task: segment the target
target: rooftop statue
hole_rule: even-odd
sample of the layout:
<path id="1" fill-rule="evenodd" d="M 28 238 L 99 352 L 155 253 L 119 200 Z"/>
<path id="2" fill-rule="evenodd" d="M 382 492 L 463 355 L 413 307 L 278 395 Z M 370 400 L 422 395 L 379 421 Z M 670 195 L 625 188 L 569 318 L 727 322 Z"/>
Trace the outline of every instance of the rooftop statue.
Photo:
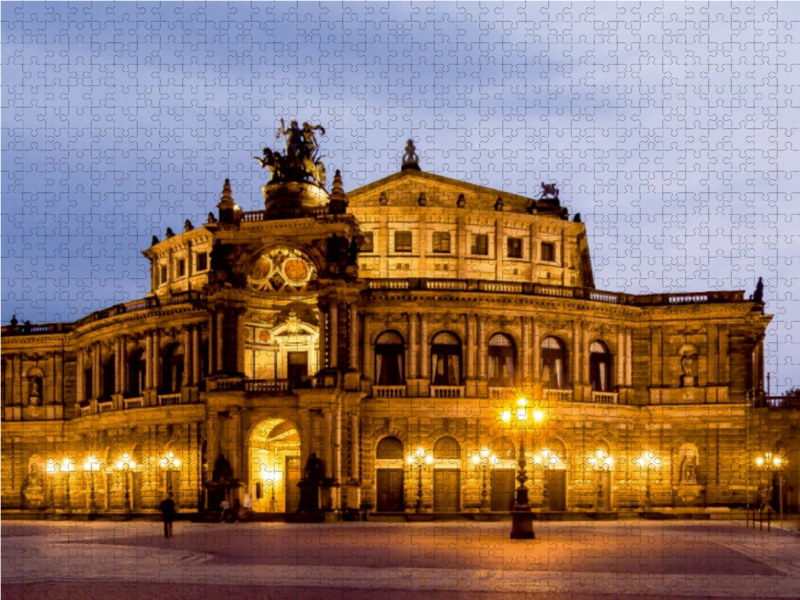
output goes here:
<path id="1" fill-rule="evenodd" d="M 275 138 L 285 137 L 286 143 L 286 151 L 285 155 L 267 148 L 262 151 L 263 157 L 253 157 L 263 168 L 269 168 L 271 173 L 270 183 L 287 182 L 308 182 L 313 183 L 321 187 L 325 186 L 327 177 L 324 164 L 320 159 L 319 146 L 315 132 L 318 131 L 325 136 L 325 129 L 320 125 L 312 125 L 304 122 L 301 130 L 297 121 L 292 121 L 287 129 L 282 118 L 281 125 Z"/>

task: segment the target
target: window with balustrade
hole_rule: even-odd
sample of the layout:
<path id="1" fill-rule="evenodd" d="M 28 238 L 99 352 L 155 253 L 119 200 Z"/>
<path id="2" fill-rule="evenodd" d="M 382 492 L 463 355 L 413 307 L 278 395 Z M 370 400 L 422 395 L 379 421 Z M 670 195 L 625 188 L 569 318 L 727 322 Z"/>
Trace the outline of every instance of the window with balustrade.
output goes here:
<path id="1" fill-rule="evenodd" d="M 555 337 L 551 336 L 546 338 L 542 343 L 542 348 L 541 357 L 542 363 L 541 374 L 544 387 L 548 389 L 567 389 L 569 386 L 568 375 L 568 354 L 566 346 L 563 341 Z"/>
<path id="2" fill-rule="evenodd" d="M 164 353 L 162 357 L 162 384 L 160 392 L 166 394 L 173 393 L 177 393 L 181 391 L 184 371 L 184 349 L 182 344 L 172 344 Z"/>
<path id="3" fill-rule="evenodd" d="M 431 378 L 433 386 L 460 386 L 462 379 L 462 346 L 459 337 L 451 332 L 440 332 L 433 337 L 431 350 L 432 372 Z"/>
<path id="4" fill-rule="evenodd" d="M 589 367 L 590 383 L 593 391 L 598 392 L 610 392 L 612 389 L 612 356 L 606 344 L 598 340 L 590 343 Z"/>
<path id="5" fill-rule="evenodd" d="M 495 387 L 504 387 L 514 385 L 517 375 L 517 354 L 515 345 L 513 339 L 505 334 L 499 333 L 492 336 L 489 341 L 488 354 L 489 385 Z"/>
<path id="6" fill-rule="evenodd" d="M 128 364 L 128 379 L 126 396 L 131 397 L 138 397 L 142 395 L 145 388 L 146 362 L 144 348 L 137 348 L 129 355 Z"/>
<path id="7" fill-rule="evenodd" d="M 374 380 L 376 385 L 382 386 L 405 385 L 405 346 L 403 337 L 396 331 L 388 331 L 383 333 L 377 338 L 375 346 L 375 363 Z"/>
<path id="8" fill-rule="evenodd" d="M 110 399 L 115 392 L 115 357 L 112 355 L 102 366 L 102 397 L 105 399 Z"/>

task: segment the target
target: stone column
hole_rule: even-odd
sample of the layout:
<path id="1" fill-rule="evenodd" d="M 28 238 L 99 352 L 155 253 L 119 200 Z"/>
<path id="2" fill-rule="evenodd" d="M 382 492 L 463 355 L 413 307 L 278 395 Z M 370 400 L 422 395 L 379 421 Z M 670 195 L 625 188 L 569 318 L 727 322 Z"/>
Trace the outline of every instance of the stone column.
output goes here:
<path id="1" fill-rule="evenodd" d="M 100 397 L 102 391 L 101 380 L 101 346 L 99 342 L 96 342 L 92 347 L 92 397 L 96 398 Z"/>
<path id="2" fill-rule="evenodd" d="M 242 414 L 243 410 L 239 407 L 234 407 L 230 413 L 230 428 L 229 433 L 231 442 L 230 447 L 231 456 L 229 460 L 232 466 L 234 473 L 234 477 L 244 481 L 244 475 L 242 458 L 243 454 L 242 425 Z"/>
<path id="3" fill-rule="evenodd" d="M 77 352 L 77 374 L 76 378 L 77 398 L 77 402 L 80 402 L 84 400 L 86 395 L 84 371 L 85 370 L 84 363 L 84 351 L 80 347 Z M 14 392 L 18 395 L 17 386 L 13 385 Z M 12 362 L 15 360 L 16 356 L 12 355 Z M 16 405 L 16 396 L 14 399 Z"/>
<path id="4" fill-rule="evenodd" d="M 201 334 L 200 325 L 196 323 L 191 329 L 192 336 L 191 337 L 192 369 L 192 385 L 198 385 L 201 378 Z"/>
<path id="5" fill-rule="evenodd" d="M 325 422 L 324 451 L 325 456 L 324 465 L 325 477 L 330 479 L 333 475 L 332 463 L 334 459 L 333 444 L 334 430 L 334 415 L 332 410 L 328 408 L 323 410 L 324 424 Z"/>
<path id="6" fill-rule="evenodd" d="M 206 422 L 207 456 L 207 473 L 211 476 L 215 462 L 220 452 L 219 445 L 219 419 L 216 412 L 209 412 Z"/>
<path id="7" fill-rule="evenodd" d="M 329 341 L 330 345 L 329 362 L 331 368 L 338 368 L 338 351 L 339 347 L 338 338 L 338 308 L 337 303 L 333 303 L 330 308 L 330 328 Z"/>
<path id="8" fill-rule="evenodd" d="M 582 325 L 582 349 L 581 353 L 582 359 L 582 383 L 587 386 L 590 382 L 590 364 L 589 366 L 590 351 L 589 344 L 590 346 L 588 326 L 585 322 Z"/>
<path id="9" fill-rule="evenodd" d="M 420 278 L 427 278 L 427 250 L 428 246 L 427 207 L 419 212 L 418 233 L 419 237 L 418 268 L 416 276 Z"/>
<path id="10" fill-rule="evenodd" d="M 628 329 L 626 333 L 626 371 L 625 375 L 626 381 L 626 386 L 631 387 L 632 385 L 632 330 Z"/>
<path id="11" fill-rule="evenodd" d="M 333 438 L 333 454 L 332 477 L 336 483 L 340 483 L 342 479 L 342 429 L 343 425 L 342 420 L 342 407 L 340 405 L 336 407 L 334 415 Z"/>
<path id="12" fill-rule="evenodd" d="M 428 325 L 425 312 L 419 315 L 420 321 L 420 331 L 421 335 L 420 344 L 420 379 L 430 379 L 430 341 L 428 338 Z"/>
<path id="13" fill-rule="evenodd" d="M 161 333 L 160 329 L 154 329 L 153 334 L 153 387 L 158 394 L 162 385 L 163 378 L 162 380 L 161 356 L 160 352 L 161 346 Z"/>
<path id="14" fill-rule="evenodd" d="M 533 377 L 534 383 L 538 384 L 541 379 L 541 348 L 540 329 L 538 320 L 534 316 L 533 323 Z"/>
<path id="15" fill-rule="evenodd" d="M 581 354 L 580 349 L 580 325 L 576 322 L 574 322 L 572 332 L 572 377 L 571 377 L 573 386 L 578 386 L 580 383 L 581 370 L 580 359 Z"/>
<path id="16" fill-rule="evenodd" d="M 359 437 L 359 419 L 357 413 L 349 413 L 350 429 L 350 454 L 351 458 L 350 465 L 350 480 L 356 483 L 359 479 L 360 466 L 359 462 L 360 458 Z"/>
<path id="17" fill-rule="evenodd" d="M 475 329 L 473 315 L 467 314 L 465 317 L 466 325 L 465 329 L 466 333 L 465 348 L 465 373 L 467 379 L 475 379 L 474 364 L 476 347 L 475 340 Z"/>
<path id="18" fill-rule="evenodd" d="M 504 268 L 505 249 L 503 244 L 504 240 L 504 225 L 502 217 L 495 220 L 495 225 L 496 231 L 494 248 L 495 252 L 495 279 L 500 280 L 504 278 L 503 272 Z"/>
<path id="19" fill-rule="evenodd" d="M 54 385 L 53 400 L 54 404 L 60 405 L 64 403 L 63 392 L 64 370 L 64 357 L 62 352 L 56 352 L 54 355 L 54 371 L 55 369 Z"/>
<path id="20" fill-rule="evenodd" d="M 14 354 L 15 364 L 15 382 L 14 386 L 16 391 L 16 404 L 22 404 L 25 399 L 25 392 L 23 384 L 23 376 L 22 372 L 23 364 L 23 358 L 22 354 Z"/>
<path id="21" fill-rule="evenodd" d="M 115 394 L 119 394 L 123 392 L 122 385 L 123 380 L 122 355 L 123 342 L 124 336 L 119 336 L 114 339 L 114 355 L 115 377 L 114 388 Z"/>
<path id="22" fill-rule="evenodd" d="M 300 410 L 299 412 L 301 444 L 301 467 L 304 467 L 311 453 L 311 447 L 313 432 L 311 415 L 308 410 Z"/>
<path id="23" fill-rule="evenodd" d="M 621 387 L 625 385 L 625 373 L 624 368 L 625 358 L 624 347 L 625 349 L 624 338 L 624 334 L 621 328 L 617 332 L 617 351 L 616 355 L 617 371 L 617 385 Z"/>
<path id="24" fill-rule="evenodd" d="M 478 317 L 478 334 L 476 342 L 477 359 L 479 368 L 478 378 L 482 380 L 487 379 L 487 366 L 488 368 L 486 345 L 486 318 L 480 314 Z"/>
<path id="25" fill-rule="evenodd" d="M 153 353 L 154 355 L 153 346 L 154 348 L 153 337 L 153 332 L 149 330 L 146 334 L 145 345 L 145 363 L 146 367 L 145 378 L 145 386 L 146 390 L 150 390 L 153 388 L 154 376 Z"/>
<path id="26" fill-rule="evenodd" d="M 216 372 L 222 372 L 224 363 L 223 360 L 223 335 L 225 311 L 224 307 L 217 307 L 214 316 L 215 323 L 214 332 L 214 349 L 215 353 L 214 370 Z"/>
<path id="27" fill-rule="evenodd" d="M 521 383 L 526 386 L 530 385 L 531 374 L 530 363 L 530 318 L 523 316 L 521 319 L 521 334 L 522 340 L 521 357 L 521 382 L 518 374 L 516 379 Z"/>
<path id="28" fill-rule="evenodd" d="M 417 313 L 408 313 L 409 346 L 408 361 L 409 377 L 412 379 L 417 379 L 419 375 L 419 362 L 418 339 L 418 317 Z"/>
<path id="29" fill-rule="evenodd" d="M 719 351 L 720 361 L 719 374 L 719 382 L 724 384 L 729 382 L 729 367 L 730 363 L 729 348 L 729 331 L 721 328 L 719 331 Z"/>
<path id="30" fill-rule="evenodd" d="M 384 213 L 380 215 L 379 235 L 378 244 L 380 255 L 380 276 L 383 278 L 389 278 L 389 263 L 388 259 L 389 253 L 389 238 L 388 215 Z"/>
<path id="31" fill-rule="evenodd" d="M 651 385 L 656 386 L 662 385 L 663 362 L 662 353 L 662 330 L 658 327 L 650 327 L 651 345 L 650 367 L 651 377 Z M 625 385 L 624 372 L 624 364 L 626 355 L 624 345 L 624 330 L 619 329 L 619 342 L 620 346 L 619 353 L 619 360 L 622 367 L 620 371 L 620 385 Z"/>
<path id="32" fill-rule="evenodd" d="M 469 240 L 467 239 L 468 233 L 466 230 L 466 222 L 465 217 L 459 216 L 457 219 L 457 242 L 456 242 L 458 266 L 457 277 L 463 280 L 467 275 L 467 263 L 466 263 Z"/>
<path id="33" fill-rule="evenodd" d="M 318 362 L 320 370 L 327 368 L 328 364 L 327 355 L 328 350 L 327 337 L 327 326 L 328 328 L 327 309 L 323 306 L 319 306 L 319 360 Z"/>
<path id="34" fill-rule="evenodd" d="M 708 325 L 708 384 L 716 384 L 719 379 L 718 375 L 719 371 L 718 364 L 718 327 L 715 325 Z"/>
<path id="35" fill-rule="evenodd" d="M 349 358 L 351 370 L 359 370 L 359 351 L 360 349 L 358 331 L 358 312 L 355 303 L 351 303 L 349 310 L 350 323 L 349 346 L 350 354 Z"/>
<path id="36" fill-rule="evenodd" d="M 246 372 L 245 367 L 246 360 L 245 353 L 245 320 L 246 309 L 242 308 L 237 308 L 235 313 L 236 323 L 236 373 L 240 375 L 244 374 Z"/>
<path id="37" fill-rule="evenodd" d="M 194 356 L 192 345 L 192 326 L 188 325 L 183 328 L 181 332 L 181 342 L 183 346 L 184 356 L 184 364 L 182 386 L 188 386 L 192 385 L 192 376 L 194 368 L 193 362 Z"/>

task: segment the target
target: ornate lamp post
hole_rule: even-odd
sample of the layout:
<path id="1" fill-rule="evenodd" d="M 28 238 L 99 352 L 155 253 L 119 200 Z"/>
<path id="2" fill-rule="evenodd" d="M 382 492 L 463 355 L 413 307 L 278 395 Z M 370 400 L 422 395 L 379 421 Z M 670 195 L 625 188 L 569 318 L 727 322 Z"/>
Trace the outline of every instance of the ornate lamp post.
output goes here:
<path id="1" fill-rule="evenodd" d="M 89 505 L 90 514 L 95 514 L 97 511 L 96 498 L 95 477 L 94 473 L 100 469 L 100 463 L 99 459 L 92 455 L 90 455 L 84 465 L 84 471 L 89 473 L 90 481 L 90 507 Z"/>
<path id="2" fill-rule="evenodd" d="M 645 506 L 649 511 L 652 507 L 650 476 L 650 470 L 659 468 L 661 464 L 661 460 L 651 451 L 647 451 L 645 455 L 636 460 L 636 464 L 641 468 L 646 467 L 646 483 Z"/>
<path id="3" fill-rule="evenodd" d="M 136 466 L 136 462 L 132 460 L 129 453 L 124 452 L 121 460 L 117 462 L 117 469 L 123 472 L 124 480 L 124 488 L 125 510 L 125 514 L 131 514 L 132 512 L 130 489 L 130 478 L 132 471 Z"/>
<path id="4" fill-rule="evenodd" d="M 472 457 L 472 461 L 475 466 L 475 468 L 481 470 L 481 495 L 480 512 L 487 512 L 490 508 L 488 497 L 487 484 L 487 471 L 489 463 L 495 464 L 498 459 L 494 456 L 489 456 L 490 453 L 488 449 L 481 449 L 478 454 L 474 454 Z"/>
<path id="5" fill-rule="evenodd" d="M 528 479 L 525 469 L 527 463 L 525 455 L 525 437 L 527 430 L 528 411 L 526 398 L 520 398 L 517 402 L 516 416 L 515 423 L 518 429 L 522 427 L 522 434 L 519 439 L 518 471 L 517 480 L 519 484 L 516 490 L 515 502 L 512 513 L 512 522 L 511 539 L 535 539 L 533 528 L 533 514 L 531 513 L 526 483 Z M 535 409 L 532 416 L 535 423 L 540 423 L 544 418 L 544 412 Z M 511 411 L 504 411 L 501 415 L 501 422 L 511 423 Z"/>
<path id="6" fill-rule="evenodd" d="M 54 477 L 56 472 L 58 471 L 58 466 L 53 459 L 47 459 L 45 467 L 45 471 L 48 475 L 49 487 L 49 508 L 55 513 L 56 506 L 55 505 L 55 495 L 54 491 L 55 487 Z"/>
<path id="7" fill-rule="evenodd" d="M 159 464 L 160 468 L 165 470 L 167 474 L 166 479 L 166 493 L 173 493 L 173 483 L 170 473 L 180 469 L 181 462 L 179 458 L 177 458 L 174 452 L 168 451 L 165 457 L 160 459 Z"/>
<path id="8" fill-rule="evenodd" d="M 597 450 L 596 455 L 588 458 L 589 464 L 594 468 L 595 474 L 595 511 L 599 512 L 605 509 L 603 501 L 604 493 L 601 477 L 603 471 L 609 471 L 613 463 L 613 459 L 602 450 Z"/>
<path id="9" fill-rule="evenodd" d="M 782 456 L 774 455 L 770 451 L 756 458 L 756 464 L 759 470 L 759 489 L 763 488 L 762 479 L 762 475 L 765 471 L 771 474 L 774 472 L 780 472 L 787 461 Z M 783 477 L 780 473 L 778 478 L 779 488 L 779 511 L 781 523 L 783 514 L 783 504 L 782 489 Z M 769 476 L 765 492 L 767 499 L 771 499 L 773 488 L 773 477 Z"/>
<path id="10" fill-rule="evenodd" d="M 418 513 L 422 512 L 422 501 L 423 495 L 422 474 L 423 464 L 427 464 L 429 465 L 433 463 L 433 457 L 426 454 L 424 449 L 420 448 L 416 450 L 416 458 L 413 453 L 408 456 L 408 462 L 412 469 L 415 464 L 418 466 L 418 482 L 417 499 L 415 507 L 415 512 Z"/>
<path id="11" fill-rule="evenodd" d="M 70 474 L 74 469 L 73 460 L 68 457 L 63 460 L 61 467 L 61 471 L 65 473 L 66 486 L 65 487 L 65 511 L 68 515 L 71 511 L 70 480 Z"/>

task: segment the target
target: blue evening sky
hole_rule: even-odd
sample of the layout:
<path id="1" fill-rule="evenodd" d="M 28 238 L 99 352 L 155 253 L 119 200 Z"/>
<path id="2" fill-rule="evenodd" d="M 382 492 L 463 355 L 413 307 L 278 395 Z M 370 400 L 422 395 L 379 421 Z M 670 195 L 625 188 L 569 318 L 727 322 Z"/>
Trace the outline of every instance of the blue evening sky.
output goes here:
<path id="1" fill-rule="evenodd" d="M 71 321 L 109 305 L 143 296 L 149 289 L 147 262 L 139 253 L 169 226 L 178 232 L 187 218 L 200 225 L 218 200 L 224 178 L 231 178 L 235 200 L 247 210 L 259 209 L 265 174 L 251 158 L 264 146 L 273 146 L 279 118 L 322 123 L 328 131 L 321 141 L 328 170 L 341 169 L 347 191 L 398 171 L 405 139 L 415 138 L 424 170 L 522 195 L 537 195 L 541 181 L 558 182 L 563 202 L 587 221 L 598 288 L 638 293 L 742 289 L 752 294 L 758 276 L 764 277 L 768 313 L 776 315 L 767 334 L 767 368 L 773 375 L 773 393 L 800 383 L 800 309 L 798 239 L 800 158 L 793 139 L 800 123 L 794 92 L 800 81 L 800 5 L 765 3 L 287 3 L 2 3 L 2 320 Z"/>

